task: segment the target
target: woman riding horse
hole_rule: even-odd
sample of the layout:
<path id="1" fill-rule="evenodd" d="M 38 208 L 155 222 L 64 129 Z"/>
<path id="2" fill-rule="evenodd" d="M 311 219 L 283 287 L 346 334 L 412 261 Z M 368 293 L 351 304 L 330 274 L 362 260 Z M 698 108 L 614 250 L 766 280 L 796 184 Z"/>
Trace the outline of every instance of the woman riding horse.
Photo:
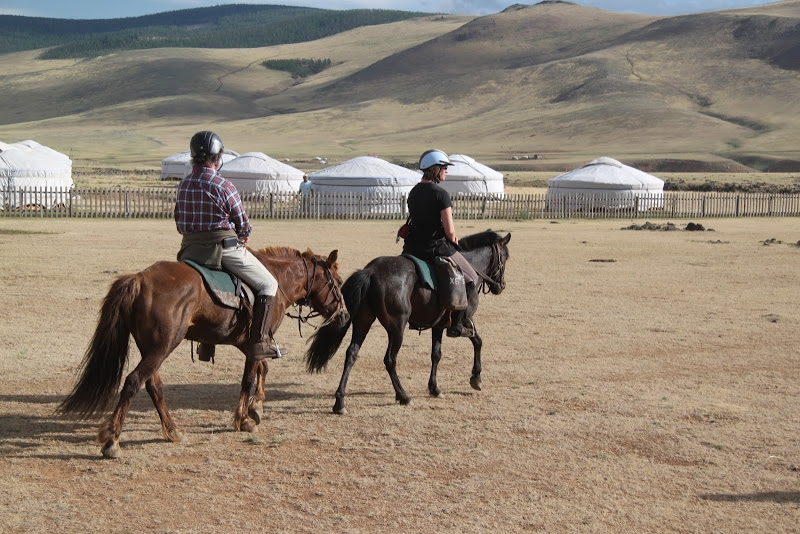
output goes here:
<path id="1" fill-rule="evenodd" d="M 472 266 L 457 249 L 458 244 L 452 210 L 452 201 L 448 192 L 438 184 L 446 179 L 448 171 L 447 167 L 452 165 L 447 155 L 439 150 L 433 149 L 422 153 L 419 162 L 419 167 L 423 174 L 421 181 L 409 192 L 408 203 L 410 215 L 410 230 L 404 242 L 403 252 L 432 263 L 435 257 L 449 257 L 460 267 L 465 279 L 467 291 L 467 299 L 474 294 L 478 276 Z M 471 336 L 475 333 L 471 318 L 466 311 L 456 311 L 452 313 L 451 324 L 446 330 L 448 337 Z"/>

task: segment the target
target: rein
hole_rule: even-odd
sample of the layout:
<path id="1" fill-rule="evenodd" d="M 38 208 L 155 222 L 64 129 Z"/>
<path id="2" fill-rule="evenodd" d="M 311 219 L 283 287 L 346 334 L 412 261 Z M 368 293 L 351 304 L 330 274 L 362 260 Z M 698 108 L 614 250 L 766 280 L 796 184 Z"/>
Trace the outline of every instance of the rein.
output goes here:
<path id="1" fill-rule="evenodd" d="M 503 290 L 503 283 L 505 267 L 505 262 L 500 247 L 499 242 L 492 243 L 492 254 L 488 269 L 488 274 L 476 269 L 475 270 L 482 280 L 480 285 L 478 291 L 485 295 L 492 291 L 495 287 L 498 293 Z"/>
<path id="2" fill-rule="evenodd" d="M 306 296 L 293 303 L 293 307 L 297 307 L 298 311 L 297 315 L 293 315 L 287 311 L 286 316 L 292 319 L 297 319 L 298 323 L 298 330 L 302 338 L 302 324 L 308 324 L 310 319 L 321 316 L 321 314 L 313 309 L 310 297 L 316 281 L 318 261 L 316 257 L 312 258 L 313 268 L 309 268 L 309 264 L 301 253 L 301 257 L 306 273 Z M 337 304 L 337 311 L 320 326 L 324 326 L 328 324 L 338 315 L 342 308 L 343 302 L 343 298 L 338 288 L 328 265 L 324 263 L 323 268 L 326 279 L 326 287 L 333 292 L 334 298 Z M 309 311 L 303 316 L 303 307 L 308 305 Z M 284 296 L 288 302 L 289 300 L 284 293 Z"/>

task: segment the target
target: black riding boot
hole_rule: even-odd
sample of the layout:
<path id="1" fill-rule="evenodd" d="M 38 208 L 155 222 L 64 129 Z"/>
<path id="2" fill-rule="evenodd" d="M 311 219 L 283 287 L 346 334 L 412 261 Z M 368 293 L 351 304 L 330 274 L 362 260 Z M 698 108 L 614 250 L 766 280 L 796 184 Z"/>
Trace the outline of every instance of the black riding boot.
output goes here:
<path id="1" fill-rule="evenodd" d="M 451 311 L 451 324 L 447 329 L 445 334 L 449 337 L 472 337 L 475 333 L 474 325 L 471 318 L 471 315 L 468 315 L 467 310 Z M 469 297 L 473 292 L 475 285 L 472 281 L 466 284 L 466 289 L 469 303 Z"/>
<path id="2" fill-rule="evenodd" d="M 289 353 L 285 349 L 280 350 L 275 342 L 269 327 L 271 321 L 274 308 L 274 296 L 266 295 L 257 295 L 253 310 L 253 318 L 250 330 L 247 355 L 248 359 L 256 361 L 262 360 L 268 357 L 275 359 L 280 357 Z"/>

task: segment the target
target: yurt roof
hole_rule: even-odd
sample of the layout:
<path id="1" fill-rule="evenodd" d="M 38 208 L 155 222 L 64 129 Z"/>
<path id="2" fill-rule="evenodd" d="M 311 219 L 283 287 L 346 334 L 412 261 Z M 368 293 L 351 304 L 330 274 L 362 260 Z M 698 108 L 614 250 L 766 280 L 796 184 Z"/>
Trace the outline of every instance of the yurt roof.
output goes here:
<path id="1" fill-rule="evenodd" d="M 71 183 L 72 161 L 65 155 L 31 140 L 10 144 L 0 142 L 0 175 L 8 177 L 30 179 L 28 180 L 45 179 L 51 180 L 46 183 L 37 183 L 31 185 L 55 185 L 52 180 Z"/>
<path id="2" fill-rule="evenodd" d="M 455 179 L 460 180 L 503 180 L 503 174 L 483 164 L 468 156 L 460 154 L 456 154 L 448 156 L 453 165 L 448 167 L 448 171 L 447 180 Z"/>
<path id="3" fill-rule="evenodd" d="M 664 181 L 654 176 L 629 166 L 609 157 L 600 157 L 579 168 L 552 178 L 548 182 L 548 188 L 586 189 L 601 190 L 644 190 L 663 189 Z"/>
<path id="4" fill-rule="evenodd" d="M 171 177 L 182 178 L 191 171 L 191 157 L 190 150 L 188 149 L 182 152 L 177 153 L 167 157 L 162 160 L 162 168 L 160 177 L 161 181 Z M 238 152 L 226 149 L 223 155 L 223 163 L 227 163 L 239 156 Z"/>
<path id="5" fill-rule="evenodd" d="M 277 178 L 302 180 L 304 172 L 291 166 L 272 158 L 261 152 L 248 152 L 224 164 L 220 172 L 225 178 L 247 178 L 254 179 Z"/>
<path id="6" fill-rule="evenodd" d="M 496 194 L 504 192 L 503 174 L 483 164 L 468 156 L 461 154 L 453 154 L 448 157 L 453 165 L 449 166 L 446 180 L 440 183 L 443 188 L 452 194 L 462 193 L 467 194 Z"/>
<path id="7" fill-rule="evenodd" d="M 421 175 L 413 170 L 402 167 L 373 156 L 360 156 L 330 167 L 309 174 L 310 181 L 315 185 L 354 187 L 376 186 L 381 187 L 412 187 L 420 181 Z"/>

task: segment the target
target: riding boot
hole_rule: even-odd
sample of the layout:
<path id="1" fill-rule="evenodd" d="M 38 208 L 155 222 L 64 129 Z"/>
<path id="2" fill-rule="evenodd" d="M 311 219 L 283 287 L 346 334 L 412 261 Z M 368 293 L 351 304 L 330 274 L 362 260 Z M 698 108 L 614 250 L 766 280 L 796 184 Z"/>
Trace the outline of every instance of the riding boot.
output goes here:
<path id="1" fill-rule="evenodd" d="M 255 303 L 253 307 L 253 318 L 249 335 L 247 355 L 248 359 L 255 361 L 263 360 L 268 357 L 275 359 L 280 358 L 289 352 L 285 350 L 280 350 L 274 340 L 270 326 L 274 312 L 274 303 L 275 297 L 270 295 L 257 295 Z"/>
<path id="2" fill-rule="evenodd" d="M 451 323 L 446 332 L 447 337 L 473 337 L 475 333 L 474 324 L 467 310 L 460 310 L 451 312 Z M 469 296 L 472 292 L 475 286 L 474 282 L 468 282 L 466 285 L 466 289 L 469 302 Z"/>
<path id="3" fill-rule="evenodd" d="M 198 343 L 197 350 L 198 359 L 204 362 L 213 361 L 215 354 L 215 345 L 208 343 Z"/>

